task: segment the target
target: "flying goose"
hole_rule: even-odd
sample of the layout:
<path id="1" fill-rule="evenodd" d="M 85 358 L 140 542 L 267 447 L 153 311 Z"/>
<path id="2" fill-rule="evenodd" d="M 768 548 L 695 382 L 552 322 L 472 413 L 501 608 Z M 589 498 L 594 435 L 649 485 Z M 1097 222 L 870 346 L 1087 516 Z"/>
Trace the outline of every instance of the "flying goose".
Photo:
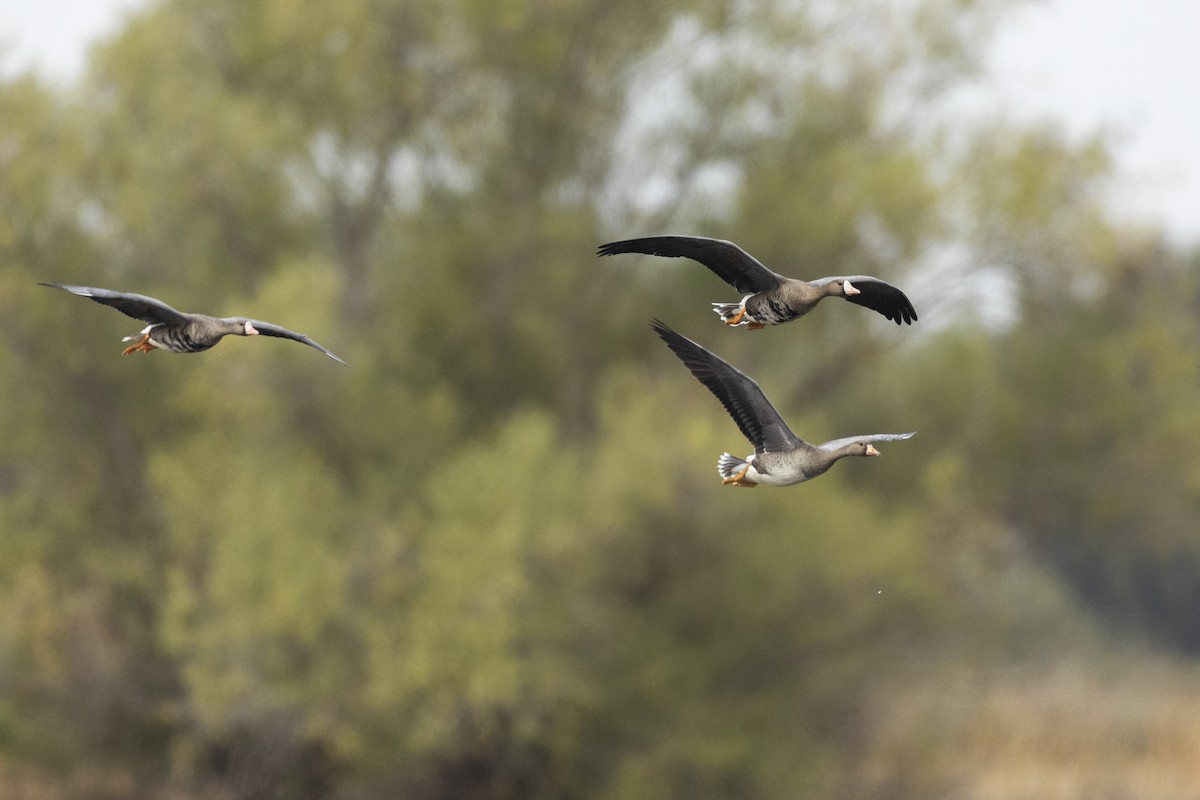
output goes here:
<path id="1" fill-rule="evenodd" d="M 811 311 L 823 297 L 836 296 L 878 312 L 898 325 L 918 320 L 916 311 L 907 297 L 900 289 L 880 279 L 868 276 L 839 276 L 807 281 L 785 277 L 774 272 L 731 241 L 689 236 L 656 236 L 608 243 L 598 247 L 597 256 L 606 256 L 624 253 L 638 253 L 667 257 L 685 257 L 701 263 L 744 295 L 739 303 L 713 303 L 714 311 L 730 326 L 747 325 L 749 330 L 789 322 Z"/>
<path id="2" fill-rule="evenodd" d="M 701 346 L 677 333 L 660 320 L 654 319 L 650 325 L 695 377 L 716 396 L 756 450 L 744 460 L 725 452 L 718 460 L 718 471 L 725 484 L 752 488 L 761 483 L 778 486 L 785 486 L 809 480 L 823 474 L 839 459 L 849 456 L 876 456 L 880 454 L 872 442 L 909 439 L 916 433 L 860 435 L 837 439 L 815 446 L 804 441 L 794 434 L 754 380 Z"/>
<path id="3" fill-rule="evenodd" d="M 118 292 L 100 288 L 40 282 L 39 285 L 61 289 L 104 305 L 110 306 L 129 316 L 150 324 L 137 335 L 124 337 L 122 341 L 137 341 L 123 350 L 123 355 L 138 351 L 149 352 L 156 348 L 177 353 L 192 353 L 206 350 L 214 346 L 226 335 L 250 336 L 259 334 L 294 340 L 314 348 L 347 367 L 348 363 L 308 337 L 274 324 L 241 317 L 218 318 L 201 314 L 183 313 L 154 298 L 137 294 Z"/>

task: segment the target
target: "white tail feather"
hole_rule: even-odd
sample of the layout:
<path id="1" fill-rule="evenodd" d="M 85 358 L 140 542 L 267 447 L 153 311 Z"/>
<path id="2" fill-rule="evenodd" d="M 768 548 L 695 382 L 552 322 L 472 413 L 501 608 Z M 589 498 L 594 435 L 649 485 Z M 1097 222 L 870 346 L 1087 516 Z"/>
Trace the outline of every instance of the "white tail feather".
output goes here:
<path id="1" fill-rule="evenodd" d="M 714 312 L 717 313 L 726 324 L 733 324 L 731 321 L 736 318 L 741 317 L 737 325 L 744 325 L 753 321 L 749 314 L 745 314 L 745 303 L 754 295 L 748 294 L 741 299 L 739 303 L 712 303 Z"/>
<path id="2" fill-rule="evenodd" d="M 740 473 L 747 463 L 745 460 L 736 457 L 726 452 L 721 455 L 718 460 L 718 472 L 722 479 L 725 480 L 732 478 Z"/>

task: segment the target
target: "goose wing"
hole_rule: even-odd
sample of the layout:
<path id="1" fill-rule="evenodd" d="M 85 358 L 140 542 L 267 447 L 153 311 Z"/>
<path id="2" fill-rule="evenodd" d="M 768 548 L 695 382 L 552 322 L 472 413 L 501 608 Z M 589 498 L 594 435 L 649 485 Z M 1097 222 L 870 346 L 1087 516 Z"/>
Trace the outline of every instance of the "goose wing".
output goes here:
<path id="1" fill-rule="evenodd" d="M 597 250 L 598 257 L 624 253 L 638 253 L 666 257 L 685 257 L 703 264 L 723 280 L 744 294 L 757 293 L 775 288 L 785 281 L 784 277 L 775 273 L 734 243 L 718 239 L 688 236 L 657 236 L 614 242 L 602 245 Z"/>
<path id="2" fill-rule="evenodd" d="M 832 282 L 849 281 L 852 286 L 859 290 L 859 294 L 844 297 L 847 301 L 873 310 L 899 325 L 903 323 L 910 324 L 918 319 L 916 311 L 908 297 L 897 287 L 885 281 L 871 276 L 857 275 L 824 278 L 813 282 L 814 285 L 822 285 Z"/>
<path id="3" fill-rule="evenodd" d="M 825 451 L 836 451 L 848 445 L 859 443 L 871 443 L 879 441 L 892 441 L 909 439 L 915 435 L 916 431 L 899 434 L 871 434 L 846 437 L 837 439 L 818 445 L 818 449 Z"/>
<path id="4" fill-rule="evenodd" d="M 780 452 L 806 446 L 805 442 L 795 435 L 763 393 L 755 381 L 706 349 L 676 332 L 660 320 L 654 319 L 650 325 L 694 376 L 717 397 L 757 452 Z"/>
<path id="5" fill-rule="evenodd" d="M 101 288 L 40 282 L 39 285 L 62 289 L 76 295 L 89 298 L 98 303 L 112 307 L 133 318 L 152 324 L 181 324 L 189 320 L 189 316 L 154 298 L 138 294 L 118 292 Z"/>
<path id="6" fill-rule="evenodd" d="M 272 323 L 252 319 L 248 322 L 262 335 L 293 340 L 314 348 L 341 364 L 349 366 L 344 360 L 306 335 L 288 329 Z M 242 318 L 228 318 L 234 321 L 246 321 Z"/>

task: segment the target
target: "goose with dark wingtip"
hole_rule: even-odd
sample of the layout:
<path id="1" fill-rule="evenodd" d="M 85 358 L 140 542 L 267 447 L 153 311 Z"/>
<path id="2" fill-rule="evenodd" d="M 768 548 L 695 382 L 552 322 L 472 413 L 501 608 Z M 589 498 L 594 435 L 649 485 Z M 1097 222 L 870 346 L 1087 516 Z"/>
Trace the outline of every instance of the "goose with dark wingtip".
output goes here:
<path id="1" fill-rule="evenodd" d="M 898 324 L 910 324 L 919 318 L 912 304 L 900 289 L 878 278 L 862 275 L 829 277 L 808 281 L 786 277 L 775 273 L 737 245 L 725 240 L 688 236 L 656 236 L 608 243 L 598 247 L 597 256 L 636 253 L 667 257 L 684 257 L 701 263 L 744 295 L 739 303 L 713 303 L 714 311 L 730 326 L 746 325 L 748 329 L 758 329 L 791 321 L 808 313 L 825 297 L 839 297 L 877 312 Z"/>
<path id="2" fill-rule="evenodd" d="M 841 438 L 818 445 L 809 444 L 794 434 L 754 380 L 701 346 L 681 335 L 656 318 L 650 325 L 694 376 L 716 396 L 756 450 L 744 460 L 725 452 L 718 460 L 718 471 L 724 484 L 753 488 L 760 483 L 778 486 L 796 484 L 820 476 L 837 461 L 848 456 L 879 456 L 873 442 L 904 440 L 914 436 L 915 432 L 896 434 L 870 434 Z"/>
<path id="3" fill-rule="evenodd" d="M 314 348 L 347 367 L 348 363 L 307 336 L 271 323 L 240 317 L 220 318 L 199 314 L 181 312 L 157 299 L 138 294 L 118 292 L 100 288 L 42 282 L 38 285 L 60 289 L 114 308 L 130 317 L 146 322 L 147 326 L 138 335 L 124 337 L 121 341 L 136 341 L 122 351 L 123 356 L 136 351 L 147 352 L 157 349 L 178 353 L 193 353 L 210 349 L 226 335 L 252 336 L 262 335 L 293 340 Z"/>

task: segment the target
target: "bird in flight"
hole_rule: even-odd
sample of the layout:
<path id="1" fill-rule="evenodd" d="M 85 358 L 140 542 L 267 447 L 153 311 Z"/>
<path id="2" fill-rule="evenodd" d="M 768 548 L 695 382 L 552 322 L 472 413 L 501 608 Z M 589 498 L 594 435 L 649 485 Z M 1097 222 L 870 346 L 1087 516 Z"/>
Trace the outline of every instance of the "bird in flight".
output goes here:
<path id="1" fill-rule="evenodd" d="M 100 288 L 42 282 L 38 285 L 60 289 L 114 308 L 130 317 L 149 323 L 139 334 L 125 337 L 121 340 L 136 342 L 123 350 L 123 355 L 139 351 L 148 353 L 156 348 L 176 353 L 191 353 L 204 351 L 214 346 L 226 335 L 252 336 L 262 335 L 293 340 L 314 348 L 347 367 L 348 363 L 307 336 L 271 323 L 240 317 L 219 318 L 206 315 L 180 312 L 160 300 L 139 294 L 118 292 Z"/>
<path id="2" fill-rule="evenodd" d="M 759 484 L 783 486 L 804 482 L 821 475 L 840 459 L 850 456 L 879 456 L 873 442 L 904 440 L 913 437 L 916 432 L 851 436 L 813 445 L 798 437 L 789 427 L 755 381 L 731 365 L 696 343 L 684 337 L 656 318 L 650 325 L 694 376 L 715 395 L 756 450 L 743 460 L 726 452 L 718 458 L 718 471 L 724 484 L 753 488 Z"/>
<path id="3" fill-rule="evenodd" d="M 744 295 L 739 303 L 713 303 L 714 310 L 728 326 L 746 325 L 748 329 L 758 329 L 791 321 L 808 313 L 824 298 L 834 296 L 875 311 L 898 324 L 910 324 L 918 318 L 912 303 L 900 289 L 878 278 L 863 275 L 828 277 L 808 281 L 786 277 L 775 273 L 737 245 L 725 240 L 688 236 L 656 236 L 602 244 L 597 251 L 598 257 L 626 253 L 637 253 L 666 257 L 684 257 L 701 263 Z"/>

